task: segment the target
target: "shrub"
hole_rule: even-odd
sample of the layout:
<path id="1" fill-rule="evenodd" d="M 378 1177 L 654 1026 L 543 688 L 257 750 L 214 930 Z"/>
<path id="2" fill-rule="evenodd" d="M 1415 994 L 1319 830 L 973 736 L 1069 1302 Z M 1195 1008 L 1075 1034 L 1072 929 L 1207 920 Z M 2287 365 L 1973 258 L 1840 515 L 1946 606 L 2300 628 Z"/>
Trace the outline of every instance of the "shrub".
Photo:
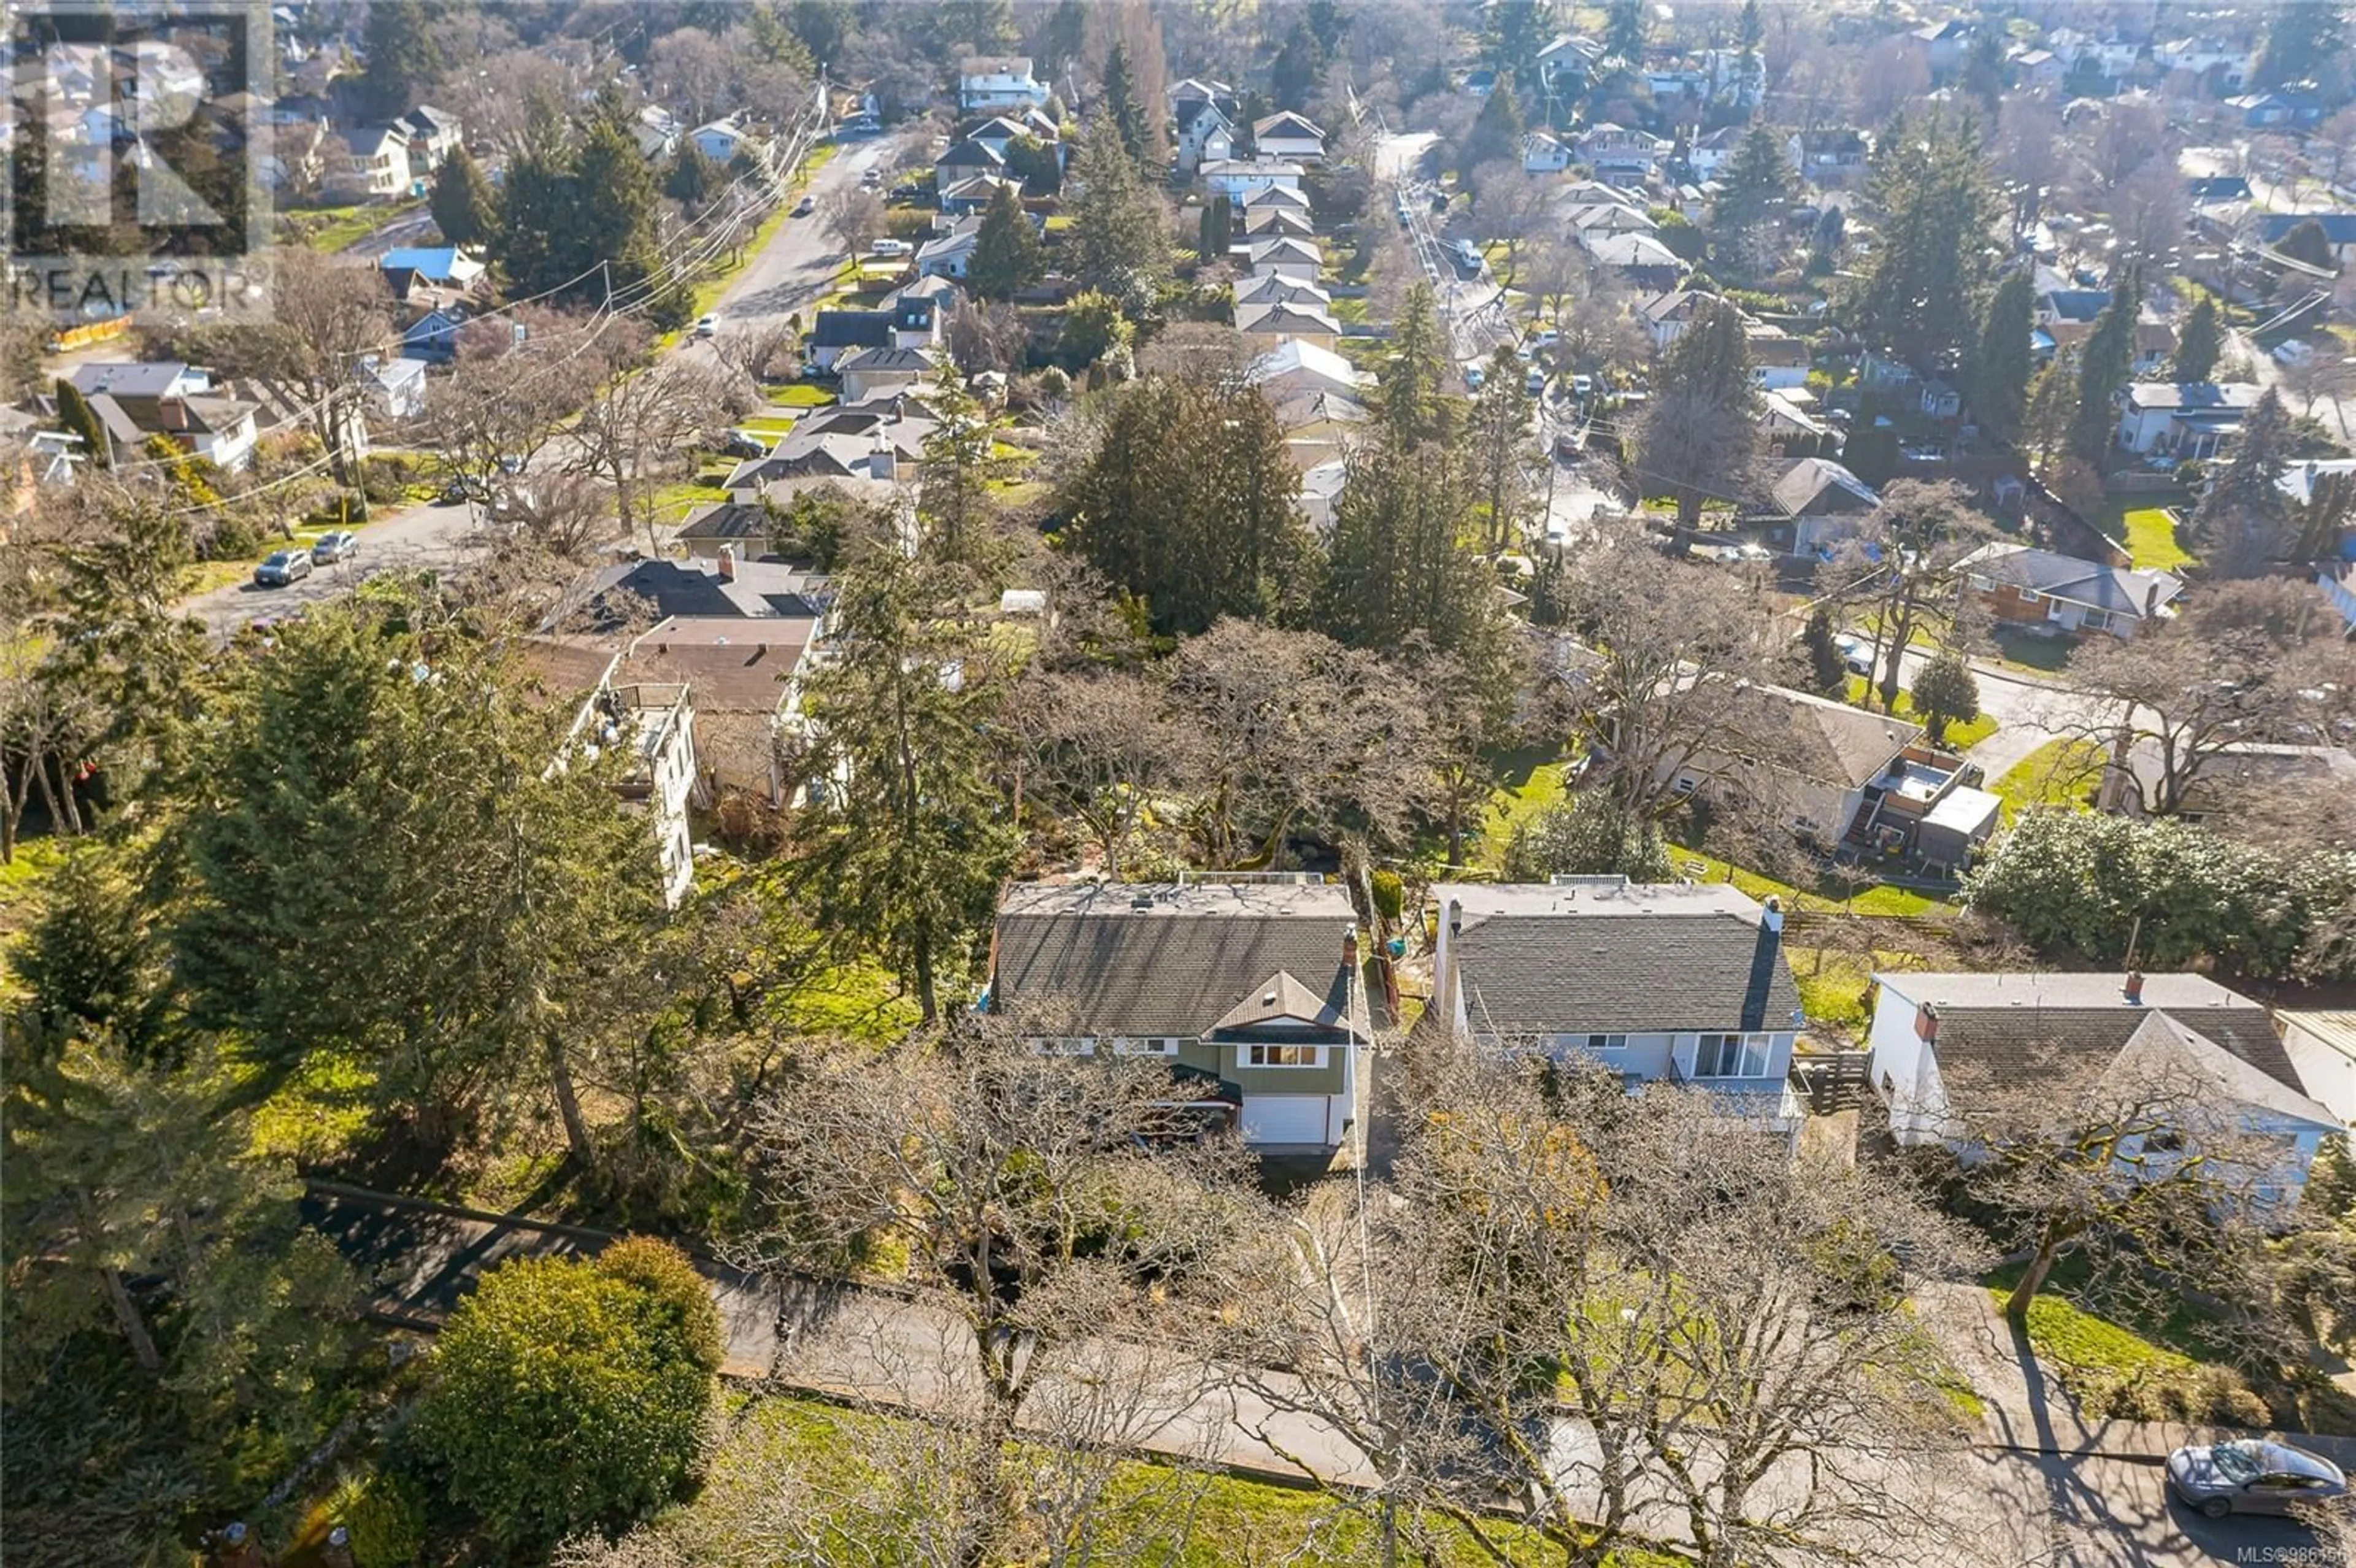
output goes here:
<path id="1" fill-rule="evenodd" d="M 327 1529 L 341 1524 L 349 1532 L 349 1549 L 356 1568 L 405 1568 L 417 1560 L 424 1545 L 427 1522 L 426 1500 L 419 1485 L 396 1472 L 374 1470 L 343 1479 L 321 1509 Z"/>
<path id="2" fill-rule="evenodd" d="M 1370 878 L 1373 901 L 1376 912 L 1385 921 L 1395 923 L 1401 918 L 1404 896 L 1403 882 L 1397 872 L 1379 869 L 1373 871 Z"/>

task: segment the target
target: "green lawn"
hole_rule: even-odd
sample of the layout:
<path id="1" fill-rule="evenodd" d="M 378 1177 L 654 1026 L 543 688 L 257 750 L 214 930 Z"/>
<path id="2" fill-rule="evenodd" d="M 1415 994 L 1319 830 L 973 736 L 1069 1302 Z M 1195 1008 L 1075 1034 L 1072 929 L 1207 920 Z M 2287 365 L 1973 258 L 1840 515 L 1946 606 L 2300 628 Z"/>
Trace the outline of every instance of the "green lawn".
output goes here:
<path id="1" fill-rule="evenodd" d="M 2101 749 L 2094 741 L 2059 737 L 2040 746 L 1989 785 L 1991 790 L 2003 797 L 2002 818 L 2008 825 L 2022 810 L 2038 805 L 2085 807 L 2088 804 L 2098 776 Z"/>
<path id="2" fill-rule="evenodd" d="M 806 383 L 792 383 L 770 390 L 769 402 L 789 408 L 813 408 L 830 405 L 837 401 L 836 394 L 822 388 Z"/>
<path id="3" fill-rule="evenodd" d="M 2197 560 L 2179 544 L 2174 516 L 2165 508 L 2149 507 L 2125 511 L 2121 518 L 2132 563 L 2137 569 L 2175 571 Z"/>
<path id="4" fill-rule="evenodd" d="M 1950 750 L 1961 752 L 1987 738 L 1999 727 L 1992 717 L 1983 714 L 1972 720 L 1950 722 L 1941 743 Z M 1850 675 L 1847 678 L 1845 700 L 1852 706 L 1866 708 L 1865 696 L 1868 688 L 1866 677 Z M 1914 722 L 1924 722 L 1914 711 L 1911 693 L 1902 688 L 1897 695 L 1891 717 Z"/>
<path id="5" fill-rule="evenodd" d="M 1554 747 L 1529 747 L 1510 754 L 1505 760 L 1505 781 L 1492 799 L 1478 826 L 1480 864 L 1494 871 L 1502 869 L 1505 848 L 1515 828 L 1565 797 L 1568 763 Z"/>
<path id="6" fill-rule="evenodd" d="M 300 243 L 316 251 L 331 254 L 344 251 L 388 223 L 423 205 L 420 201 L 411 199 L 394 203 L 373 203 L 342 207 L 292 210 L 279 215 L 282 228 L 301 236 Z"/>
<path id="7" fill-rule="evenodd" d="M 1283 1562 L 1302 1568 L 1339 1568 L 1376 1562 L 1380 1554 L 1375 1520 L 1364 1511 L 1344 1511 L 1322 1493 L 1127 1460 L 1090 1510 L 1093 1520 L 1142 1560 L 1173 1568 L 1226 1568 L 1235 1563 Z M 679 1524 L 691 1531 L 704 1510 L 726 1518 L 744 1503 L 747 1488 L 770 1488 L 778 1460 L 808 1477 L 816 1505 L 840 1520 L 838 1553 L 826 1562 L 863 1564 L 874 1560 L 863 1542 L 878 1521 L 858 1518 L 838 1499 L 860 1499 L 866 1507 L 890 1507 L 900 1487 L 926 1495 L 947 1478 L 922 1473 L 879 1475 L 875 1456 L 906 1452 L 919 1467 L 928 1458 L 906 1420 L 843 1410 L 809 1400 L 773 1399 L 736 1405 L 729 1438 L 714 1460 L 708 1485 L 679 1511 Z M 1426 1568 L 1469 1568 L 1493 1562 L 1458 1526 L 1432 1520 L 1433 1552 L 1413 1554 Z M 1500 1532 L 1516 1558 L 1546 1556 L 1536 1536 L 1502 1525 Z M 1665 1568 L 1671 1559 L 1623 1552 L 1607 1559 L 1607 1568 Z M 1044 1542 L 1033 1542 L 1022 1560 L 1048 1560 Z"/>
<path id="8" fill-rule="evenodd" d="M 1861 886 L 1851 901 L 1842 885 L 1827 878 L 1812 891 L 1734 865 L 1705 851 L 1672 842 L 1671 857 L 1682 875 L 1697 881 L 1729 881 L 1751 898 L 1780 897 L 1790 908 L 1815 912 L 1851 912 L 1861 915 L 1915 917 L 1950 907 L 1937 896 L 1905 888 L 1879 885 Z"/>
<path id="9" fill-rule="evenodd" d="M 745 419 L 739 428 L 757 433 L 780 436 L 789 433 L 798 421 L 792 417 L 775 415 L 757 415 Z"/>
<path id="10" fill-rule="evenodd" d="M 2067 636 L 2037 635 L 1999 624 L 1991 633 L 1997 648 L 1999 664 L 2039 673 L 2057 673 L 2066 668 L 2074 645 Z"/>

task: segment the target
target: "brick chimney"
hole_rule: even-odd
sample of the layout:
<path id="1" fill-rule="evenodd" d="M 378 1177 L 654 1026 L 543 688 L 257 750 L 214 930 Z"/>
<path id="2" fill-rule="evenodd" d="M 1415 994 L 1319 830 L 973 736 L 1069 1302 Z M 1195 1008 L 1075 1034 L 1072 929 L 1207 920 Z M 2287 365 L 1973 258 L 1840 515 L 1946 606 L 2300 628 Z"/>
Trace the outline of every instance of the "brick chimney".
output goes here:
<path id="1" fill-rule="evenodd" d="M 1763 900 L 1762 923 L 1766 931 L 1780 937 L 1784 926 L 1784 912 L 1779 896 L 1771 894 Z"/>
<path id="2" fill-rule="evenodd" d="M 1926 1042 L 1935 1044 L 1938 1036 L 1940 1020 L 1935 1006 L 1928 1001 L 1919 1004 L 1914 1027 L 1918 1038 Z"/>
<path id="3" fill-rule="evenodd" d="M 1355 925 L 1344 926 L 1342 943 L 1342 964 L 1354 974 L 1357 968 L 1359 947 L 1356 929 Z"/>
<path id="4" fill-rule="evenodd" d="M 2139 969 L 2127 972 L 2124 981 L 2122 993 L 2125 1001 L 2131 1006 L 2141 1006 L 2145 976 Z"/>
<path id="5" fill-rule="evenodd" d="M 719 549 L 717 559 L 717 573 L 720 579 L 725 581 L 734 581 L 737 575 L 737 563 L 734 544 L 723 543 Z"/>
<path id="6" fill-rule="evenodd" d="M 1454 1029 L 1454 994 L 1457 981 L 1455 944 L 1462 932 L 1462 908 L 1452 897 L 1441 902 L 1433 962 L 1432 991 L 1429 1011 L 1439 1015 L 1444 1028 Z"/>
<path id="7" fill-rule="evenodd" d="M 172 432 L 185 432 L 189 428 L 187 408 L 184 400 L 175 397 L 160 398 L 157 402 L 158 419 L 163 429 Z"/>

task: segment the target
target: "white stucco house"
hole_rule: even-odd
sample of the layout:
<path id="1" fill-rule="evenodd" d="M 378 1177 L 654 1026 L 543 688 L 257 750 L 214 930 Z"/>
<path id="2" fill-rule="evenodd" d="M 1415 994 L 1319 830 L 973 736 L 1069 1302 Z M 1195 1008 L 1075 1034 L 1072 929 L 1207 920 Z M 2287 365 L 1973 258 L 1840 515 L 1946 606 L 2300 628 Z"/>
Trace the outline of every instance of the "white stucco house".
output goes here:
<path id="1" fill-rule="evenodd" d="M 2252 1174 L 2257 1201 L 2295 1203 L 2322 1137 L 2344 1131 L 2346 1121 L 2310 1095 L 2264 1006 L 2205 976 L 2189 974 L 1889 972 L 1875 975 L 1878 995 L 1869 1037 L 1870 1083 L 1890 1111 L 1892 1134 L 1902 1147 L 1944 1146 L 1970 1157 L 1975 1112 L 2000 1096 L 2050 1094 L 2058 1108 L 2077 1095 L 2115 1086 L 2122 1096 L 2149 1095 L 2151 1104 L 2198 1103 L 2228 1119 L 2241 1137 L 2262 1139 L 2279 1153 L 2279 1164 Z M 2154 1138 L 2138 1140 L 2136 1154 L 2165 1152 Z"/>
<path id="2" fill-rule="evenodd" d="M 972 58 L 958 63 L 958 101 L 961 112 L 1008 110 L 1045 105 L 1052 91 L 1034 77 L 1033 60 L 1027 57 Z"/>
<path id="3" fill-rule="evenodd" d="M 1259 192 L 1278 187 L 1298 192 L 1304 171 L 1301 163 L 1277 158 L 1230 159 L 1205 162 L 1201 170 L 1208 196 L 1225 195 L 1240 207 Z"/>
<path id="4" fill-rule="evenodd" d="M 2117 437 L 2120 446 L 2137 454 L 2170 453 L 2187 459 L 2207 459 L 2217 455 L 2239 432 L 2246 414 L 2258 401 L 2263 389 L 2253 383 L 2198 383 L 2136 382 L 2123 395 Z"/>

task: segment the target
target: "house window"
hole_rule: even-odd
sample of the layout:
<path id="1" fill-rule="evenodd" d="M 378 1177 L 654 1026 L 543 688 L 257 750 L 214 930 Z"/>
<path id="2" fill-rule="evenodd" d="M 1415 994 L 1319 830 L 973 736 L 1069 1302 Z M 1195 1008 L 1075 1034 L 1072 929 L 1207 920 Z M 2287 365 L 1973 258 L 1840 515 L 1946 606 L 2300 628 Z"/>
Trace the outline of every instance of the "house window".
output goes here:
<path id="1" fill-rule="evenodd" d="M 1251 1044 L 1244 1047 L 1246 1064 L 1254 1067 L 1312 1067 L 1320 1065 L 1321 1048 L 1310 1045 L 1284 1044 Z"/>
<path id="2" fill-rule="evenodd" d="M 1593 1033 L 1586 1036 L 1586 1049 L 1591 1051 L 1611 1051 L 1625 1050 L 1628 1037 L 1623 1033 Z"/>
<path id="3" fill-rule="evenodd" d="M 1993 579 L 1984 574 L 1973 573 L 1968 575 L 1970 585 L 1976 591 L 1984 592 L 1992 592 L 1995 586 Z"/>
<path id="4" fill-rule="evenodd" d="M 1766 1076 L 1771 1037 L 1765 1034 L 1705 1033 L 1698 1036 L 1694 1074 L 1699 1078 Z"/>
<path id="5" fill-rule="evenodd" d="M 2016 590 L 2019 597 L 2023 603 L 2035 603 L 2040 602 L 2041 596 L 2038 591 L 2022 585 Z"/>
<path id="6" fill-rule="evenodd" d="M 1175 1056 L 1180 1043 L 1176 1038 L 1163 1037 L 1160 1038 L 1117 1038 L 1111 1042 L 1115 1055 L 1141 1055 Z"/>
<path id="7" fill-rule="evenodd" d="M 1095 1055 L 1098 1041 L 1092 1037 L 1044 1037 L 1033 1039 L 1030 1043 L 1034 1055 L 1073 1057 Z"/>
<path id="8" fill-rule="evenodd" d="M 2089 609 L 2082 613 L 2080 624 L 2083 629 L 2107 631 L 2111 628 L 2113 618 L 2111 612 L 2096 609 Z"/>

